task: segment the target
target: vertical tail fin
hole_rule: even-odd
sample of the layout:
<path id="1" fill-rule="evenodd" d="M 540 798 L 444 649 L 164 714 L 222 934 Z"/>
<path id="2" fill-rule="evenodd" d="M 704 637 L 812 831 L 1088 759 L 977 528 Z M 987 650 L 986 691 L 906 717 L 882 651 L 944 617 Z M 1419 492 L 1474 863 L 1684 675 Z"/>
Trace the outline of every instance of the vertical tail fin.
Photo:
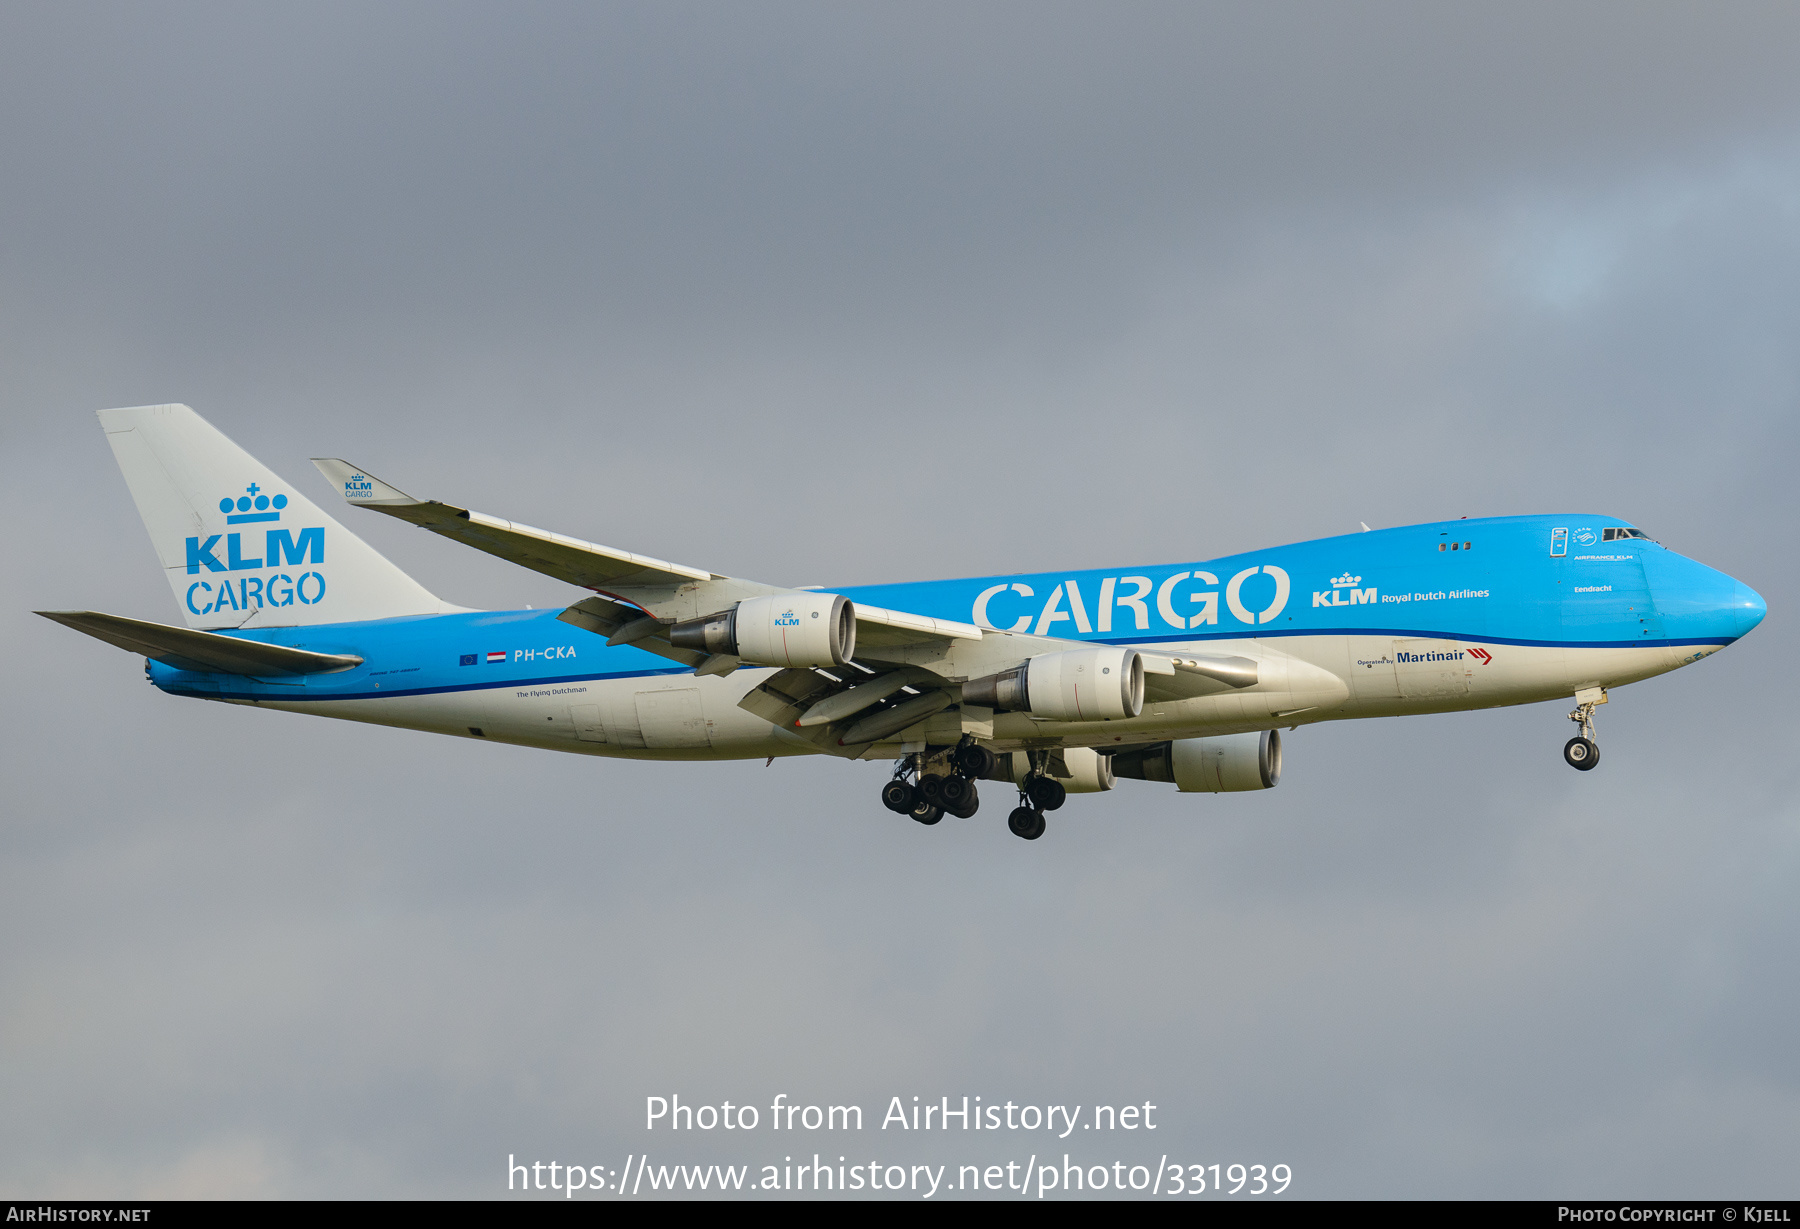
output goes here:
<path id="1" fill-rule="evenodd" d="M 187 407 L 179 404 L 100 410 L 100 421 L 190 628 L 305 625 L 357 621 L 453 610 Z"/>

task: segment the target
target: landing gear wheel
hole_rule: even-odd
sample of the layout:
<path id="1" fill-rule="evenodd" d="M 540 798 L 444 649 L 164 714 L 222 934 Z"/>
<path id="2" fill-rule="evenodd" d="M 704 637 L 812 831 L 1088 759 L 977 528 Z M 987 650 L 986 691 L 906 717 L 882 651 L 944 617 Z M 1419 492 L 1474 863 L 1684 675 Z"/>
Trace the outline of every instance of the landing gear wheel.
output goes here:
<path id="1" fill-rule="evenodd" d="M 973 787 L 967 779 L 959 776 L 942 777 L 942 783 L 939 789 L 940 801 L 946 810 L 954 813 L 960 809 L 973 792 Z"/>
<path id="2" fill-rule="evenodd" d="M 895 778 L 882 787 L 881 798 L 883 805 L 895 813 L 904 814 L 910 813 L 918 803 L 917 792 L 911 784 L 900 778 Z"/>
<path id="3" fill-rule="evenodd" d="M 975 743 L 967 743 L 957 747 L 953 758 L 958 768 L 964 776 L 973 779 L 985 779 L 994 771 L 996 760 L 994 753 L 987 748 Z"/>
<path id="4" fill-rule="evenodd" d="M 1045 822 L 1042 812 L 1030 807 L 1018 807 L 1011 812 L 1008 819 L 1008 828 L 1015 835 L 1027 840 L 1036 840 L 1045 832 Z"/>
<path id="5" fill-rule="evenodd" d="M 1025 789 L 1027 795 L 1040 811 L 1052 811 L 1061 807 L 1066 799 L 1066 788 L 1051 777 L 1039 776 L 1029 779 Z"/>
<path id="6" fill-rule="evenodd" d="M 1585 737 L 1577 737 L 1569 740 L 1564 749 L 1564 756 L 1567 763 L 1578 770 L 1586 771 L 1594 768 L 1599 761 L 1600 752 L 1596 744 Z"/>
<path id="7" fill-rule="evenodd" d="M 942 808 L 945 801 L 943 791 L 946 778 L 940 775 L 924 775 L 919 778 L 916 788 L 918 801 Z"/>
<path id="8" fill-rule="evenodd" d="M 958 808 L 950 809 L 949 813 L 960 819 L 969 819 L 975 815 L 979 806 L 979 797 L 973 785 L 968 788 L 966 800 Z"/>
<path id="9" fill-rule="evenodd" d="M 942 818 L 944 813 L 943 808 L 928 802 L 919 802 L 911 812 L 911 817 L 918 823 L 929 826 L 937 824 Z"/>

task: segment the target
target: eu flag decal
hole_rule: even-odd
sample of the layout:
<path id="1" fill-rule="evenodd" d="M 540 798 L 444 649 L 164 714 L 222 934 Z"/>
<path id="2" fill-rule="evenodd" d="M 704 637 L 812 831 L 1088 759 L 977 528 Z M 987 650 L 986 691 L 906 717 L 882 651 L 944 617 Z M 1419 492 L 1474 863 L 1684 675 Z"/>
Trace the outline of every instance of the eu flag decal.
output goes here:
<path id="1" fill-rule="evenodd" d="M 471 666 L 477 664 L 477 654 L 464 654 L 460 656 L 459 666 Z"/>

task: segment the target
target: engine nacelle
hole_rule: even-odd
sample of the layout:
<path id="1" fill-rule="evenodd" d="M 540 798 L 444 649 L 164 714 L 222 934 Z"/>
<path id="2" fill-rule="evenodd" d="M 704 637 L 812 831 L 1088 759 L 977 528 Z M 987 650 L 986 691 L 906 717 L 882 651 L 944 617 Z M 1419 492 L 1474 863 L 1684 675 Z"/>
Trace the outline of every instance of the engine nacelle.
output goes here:
<path id="1" fill-rule="evenodd" d="M 1059 752 L 1069 777 L 1052 775 L 1070 794 L 1110 791 L 1117 782 L 1108 756 L 1088 747 L 1066 747 Z M 996 754 L 995 768 L 984 779 L 1020 784 L 1029 773 L 1029 757 L 1022 752 Z"/>
<path id="2" fill-rule="evenodd" d="M 843 665 L 855 655 L 856 620 L 853 603 L 841 595 L 807 592 L 747 599 L 726 611 L 674 624 L 669 631 L 669 641 L 676 647 L 714 654 L 732 655 L 751 665 L 790 667 Z"/>
<path id="3" fill-rule="evenodd" d="M 1282 757 L 1280 733 L 1278 729 L 1215 737 L 1177 740 L 1111 756 L 1113 772 L 1122 777 L 1176 783 L 1179 792 L 1232 792 L 1275 787 L 1280 778 Z"/>
<path id="4" fill-rule="evenodd" d="M 1142 711 L 1144 692 L 1144 662 L 1135 649 L 1103 646 L 1062 651 L 1036 656 L 1014 669 L 965 683 L 962 690 L 964 703 L 1006 711 L 1023 711 L 1048 720 L 1091 721 L 1136 718 Z"/>

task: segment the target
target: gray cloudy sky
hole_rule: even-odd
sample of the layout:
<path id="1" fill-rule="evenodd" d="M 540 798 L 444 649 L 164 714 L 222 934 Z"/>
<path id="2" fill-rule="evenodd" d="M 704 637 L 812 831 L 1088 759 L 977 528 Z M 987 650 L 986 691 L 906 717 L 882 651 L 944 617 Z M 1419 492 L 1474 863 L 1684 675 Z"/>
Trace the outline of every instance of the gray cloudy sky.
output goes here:
<path id="1" fill-rule="evenodd" d="M 1288 1162 L 1305 1196 L 1794 1196 L 1800 1124 L 1800 720 L 1792 703 L 1800 383 L 1800 9 L 1774 4 L 75 5 L 10 1 L 0 9 L 0 413 L 8 670 L 0 921 L 0 1194 L 500 1195 L 506 1155 L 615 1166 L 628 1152 L 762 1165 L 796 1149 L 867 1159 L 998 1163 L 1064 1147 L 1015 1137 L 646 1138 L 643 1097 L 885 1103 L 892 1096 L 1161 1106 L 1155 1136 L 1064 1145 L 1090 1161 Z M 925 830 L 878 809 L 879 767 L 808 761 L 678 766 L 592 760 L 172 699 L 144 685 L 139 661 L 26 613 L 80 607 L 174 622 L 177 615 L 92 411 L 182 400 L 318 499 L 308 455 L 345 455 L 408 489 L 665 557 L 789 584 L 830 584 L 1205 556 L 1376 525 L 1561 509 L 1611 512 L 1761 590 L 1771 615 L 1747 642 L 1692 669 L 1613 693 L 1596 773 L 1567 770 L 1562 706 L 1301 729 L 1273 793 L 1198 799 L 1142 782 L 1071 801 L 1036 845 L 1009 837 L 997 813 Z M 445 598 L 471 605 L 556 604 L 565 587 L 393 522 L 352 526 Z"/>

